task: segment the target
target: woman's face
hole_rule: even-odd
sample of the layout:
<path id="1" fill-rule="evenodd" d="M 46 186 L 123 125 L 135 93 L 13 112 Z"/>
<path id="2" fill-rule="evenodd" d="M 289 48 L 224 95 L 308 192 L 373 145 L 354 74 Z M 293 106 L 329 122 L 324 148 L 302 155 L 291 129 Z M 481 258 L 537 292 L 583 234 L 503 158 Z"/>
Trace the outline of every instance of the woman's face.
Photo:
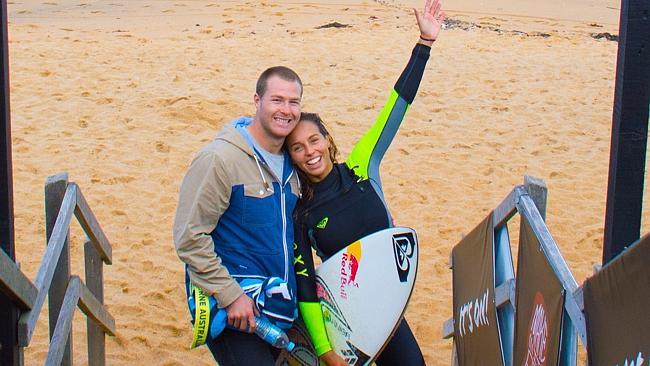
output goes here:
<path id="1" fill-rule="evenodd" d="M 286 139 L 286 144 L 289 153 L 295 165 L 303 172 L 307 175 L 312 182 L 320 182 L 331 172 L 333 165 L 329 152 L 330 145 L 328 139 L 322 135 L 317 126 L 313 121 L 305 120 L 298 123 L 296 127 Z"/>

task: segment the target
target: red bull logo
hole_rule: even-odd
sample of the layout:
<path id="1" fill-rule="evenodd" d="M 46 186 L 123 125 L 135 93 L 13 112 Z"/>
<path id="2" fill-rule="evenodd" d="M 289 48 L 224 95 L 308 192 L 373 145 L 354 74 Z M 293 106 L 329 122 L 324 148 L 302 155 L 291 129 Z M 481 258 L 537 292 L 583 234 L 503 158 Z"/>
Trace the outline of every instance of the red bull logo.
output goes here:
<path id="1" fill-rule="evenodd" d="M 349 286 L 359 287 L 357 280 L 357 274 L 360 266 L 361 256 L 361 245 L 360 241 L 358 241 L 347 247 L 346 252 L 342 254 L 341 259 L 340 280 L 341 278 L 340 293 L 341 298 L 346 299 L 348 295 L 347 290 Z"/>
<path id="2" fill-rule="evenodd" d="M 356 282 L 356 276 L 358 271 L 359 265 L 359 263 L 357 259 L 354 255 L 350 255 L 348 263 L 350 273 L 348 281 L 348 285 L 352 285 L 358 288 L 358 284 Z"/>

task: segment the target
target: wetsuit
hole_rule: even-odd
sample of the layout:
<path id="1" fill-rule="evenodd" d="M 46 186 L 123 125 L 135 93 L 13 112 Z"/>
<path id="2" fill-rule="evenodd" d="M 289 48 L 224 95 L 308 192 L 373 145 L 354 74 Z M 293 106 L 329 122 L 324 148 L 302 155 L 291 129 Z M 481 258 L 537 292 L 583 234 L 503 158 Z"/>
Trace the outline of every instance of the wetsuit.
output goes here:
<path id="1" fill-rule="evenodd" d="M 406 112 L 413 100 L 419 86 L 431 48 L 417 43 L 406 67 L 402 73 L 375 123 L 356 145 L 345 163 L 336 164 L 326 178 L 313 185 L 313 197 L 307 201 L 300 200 L 294 212 L 295 229 L 294 262 L 298 287 L 299 308 L 319 356 L 331 349 L 325 330 L 318 298 L 316 292 L 315 272 L 311 250 L 312 246 L 324 261 L 351 243 L 377 231 L 393 226 L 392 219 L 384 198 L 379 173 L 380 161 L 396 134 Z M 403 320 L 382 353 L 376 361 L 378 365 L 398 364 L 402 365 L 423 364 L 424 360 L 418 345 L 405 320 Z"/>

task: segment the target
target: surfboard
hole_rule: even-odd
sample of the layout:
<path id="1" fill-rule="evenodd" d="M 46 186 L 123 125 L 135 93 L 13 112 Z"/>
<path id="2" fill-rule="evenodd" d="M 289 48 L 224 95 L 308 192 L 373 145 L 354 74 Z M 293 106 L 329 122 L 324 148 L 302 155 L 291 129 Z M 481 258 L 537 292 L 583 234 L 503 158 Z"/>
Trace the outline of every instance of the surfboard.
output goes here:
<path id="1" fill-rule="evenodd" d="M 407 227 L 393 227 L 369 235 L 349 245 L 320 265 L 316 270 L 317 293 L 319 297 L 329 339 L 334 350 L 351 365 L 368 365 L 376 358 L 387 342 L 402 318 L 415 284 L 418 262 L 418 245 L 416 231 Z M 304 324 L 299 320 L 287 334 L 296 345 L 292 354 L 284 350 L 277 359 L 276 365 L 318 365 L 318 360 Z"/>

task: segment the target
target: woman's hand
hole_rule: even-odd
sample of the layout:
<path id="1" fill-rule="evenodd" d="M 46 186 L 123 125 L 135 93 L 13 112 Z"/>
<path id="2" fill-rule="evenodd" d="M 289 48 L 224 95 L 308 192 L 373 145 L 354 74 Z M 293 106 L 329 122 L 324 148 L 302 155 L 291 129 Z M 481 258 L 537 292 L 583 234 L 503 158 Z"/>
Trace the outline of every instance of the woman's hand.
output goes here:
<path id="1" fill-rule="evenodd" d="M 421 42 L 430 46 L 437 38 L 445 19 L 445 14 L 441 10 L 441 5 L 439 0 L 426 0 L 423 12 L 413 8 L 420 32 L 420 38 Z"/>
<path id="2" fill-rule="evenodd" d="M 320 356 L 320 360 L 328 366 L 348 366 L 347 362 L 341 357 L 332 350 L 329 351 Z"/>

